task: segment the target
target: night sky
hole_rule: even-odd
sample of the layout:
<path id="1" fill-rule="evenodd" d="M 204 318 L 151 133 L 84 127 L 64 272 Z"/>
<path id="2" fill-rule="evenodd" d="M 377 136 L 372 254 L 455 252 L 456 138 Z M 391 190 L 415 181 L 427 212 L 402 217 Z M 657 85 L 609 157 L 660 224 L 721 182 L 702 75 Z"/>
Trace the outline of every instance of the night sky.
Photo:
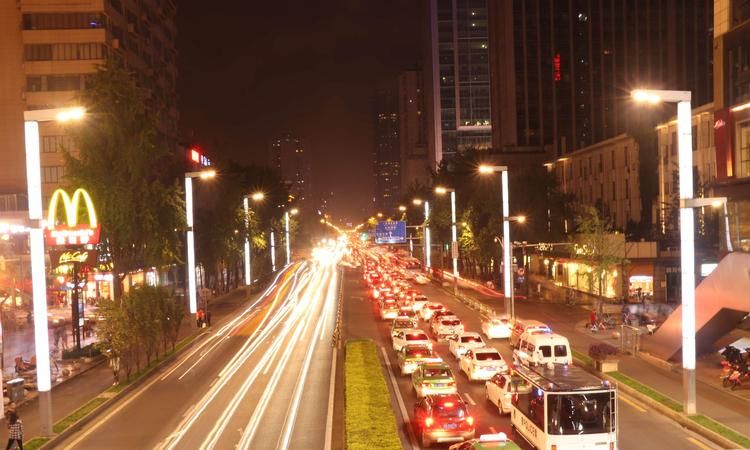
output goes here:
<path id="1" fill-rule="evenodd" d="M 182 0 L 179 4 L 178 21 L 179 83 L 181 126 L 183 133 L 212 153 L 241 162 L 268 163 L 271 138 L 288 130 L 303 138 L 312 163 L 314 195 L 333 190 L 332 214 L 337 217 L 361 218 L 361 210 L 372 197 L 373 95 L 381 82 L 395 82 L 398 72 L 419 66 L 422 58 L 423 21 L 417 0 L 346 0 L 315 2 L 302 0 L 263 2 L 255 0 L 229 1 Z"/>

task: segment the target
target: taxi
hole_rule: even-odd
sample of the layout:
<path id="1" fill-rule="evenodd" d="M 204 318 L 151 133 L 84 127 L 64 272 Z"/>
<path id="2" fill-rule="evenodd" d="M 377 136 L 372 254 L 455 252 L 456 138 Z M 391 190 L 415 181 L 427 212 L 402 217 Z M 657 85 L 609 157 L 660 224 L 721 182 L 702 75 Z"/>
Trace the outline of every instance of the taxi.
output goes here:
<path id="1" fill-rule="evenodd" d="M 521 450 L 521 447 L 509 439 L 505 433 L 500 432 L 496 434 L 488 434 L 482 435 L 477 439 L 472 439 L 462 443 L 451 445 L 448 450 Z"/>
<path id="2" fill-rule="evenodd" d="M 414 318 L 408 317 L 400 317 L 395 318 L 392 324 L 391 333 L 392 338 L 400 331 L 407 329 L 411 329 L 418 328 L 417 322 Z"/>
<path id="3" fill-rule="evenodd" d="M 412 375 L 412 384 L 418 398 L 422 398 L 426 395 L 443 394 L 455 394 L 457 391 L 456 381 L 450 367 L 444 363 L 426 363 L 418 366 L 417 370 Z"/>
<path id="4" fill-rule="evenodd" d="M 409 375 L 416 371 L 419 365 L 424 363 L 443 362 L 442 358 L 430 347 L 426 345 L 418 345 L 408 344 L 403 346 L 398 353 L 398 364 L 402 375 Z"/>

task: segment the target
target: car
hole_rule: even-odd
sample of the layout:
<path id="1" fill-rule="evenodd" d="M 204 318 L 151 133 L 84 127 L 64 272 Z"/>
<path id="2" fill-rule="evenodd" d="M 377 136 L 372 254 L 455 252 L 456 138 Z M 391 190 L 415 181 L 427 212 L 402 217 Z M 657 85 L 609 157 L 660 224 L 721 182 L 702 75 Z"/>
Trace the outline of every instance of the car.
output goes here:
<path id="1" fill-rule="evenodd" d="M 422 398 L 426 395 L 443 394 L 452 394 L 457 392 L 457 387 L 455 378 L 449 366 L 444 363 L 425 363 L 419 365 L 416 370 L 412 374 L 412 385 L 418 398 Z"/>
<path id="2" fill-rule="evenodd" d="M 416 314 L 413 309 L 409 306 L 400 306 L 398 312 L 399 317 L 406 317 L 415 318 Z"/>
<path id="3" fill-rule="evenodd" d="M 482 331 L 488 339 L 508 339 L 511 335 L 513 327 L 512 322 L 508 317 L 490 316 L 484 318 L 482 322 Z"/>
<path id="4" fill-rule="evenodd" d="M 423 345 L 432 348 L 432 342 L 425 332 L 417 328 L 412 328 L 410 329 L 403 329 L 398 331 L 392 338 L 392 344 L 394 351 L 399 352 L 404 345 Z"/>
<path id="5" fill-rule="evenodd" d="M 392 299 L 383 299 L 379 304 L 379 312 L 381 320 L 385 320 L 394 319 L 398 317 L 398 307 L 396 301 Z"/>
<path id="6" fill-rule="evenodd" d="M 513 394 L 518 393 L 526 393 L 530 392 L 531 386 L 524 378 L 507 374 L 502 374 L 498 373 L 485 382 L 485 395 L 487 400 L 496 406 L 501 415 L 510 414 L 512 405 Z"/>
<path id="7" fill-rule="evenodd" d="M 395 336 L 398 331 L 405 329 L 410 329 L 419 328 L 416 320 L 412 318 L 406 317 L 398 317 L 392 322 L 391 333 L 391 337 Z"/>
<path id="8" fill-rule="evenodd" d="M 539 330 L 532 330 L 525 333 L 521 336 L 518 347 L 513 352 L 514 361 L 527 366 L 532 365 L 547 364 L 551 363 L 556 364 L 573 364 L 572 353 L 568 339 L 561 335 L 553 333 L 542 332 Z"/>
<path id="9" fill-rule="evenodd" d="M 450 337 L 449 338 L 449 352 L 454 356 L 457 361 L 467 350 L 484 347 L 486 345 L 480 334 L 475 332 L 463 332 L 465 333 L 456 334 Z"/>
<path id="10" fill-rule="evenodd" d="M 471 439 L 462 443 L 454 444 L 449 447 L 449 450 L 521 450 L 522 447 L 510 440 L 505 433 L 501 432 L 496 434 L 485 434 L 480 436 L 479 438 Z"/>
<path id="11" fill-rule="evenodd" d="M 483 380 L 488 380 L 497 373 L 508 373 L 509 369 L 507 364 L 500 353 L 496 349 L 489 347 L 485 347 L 476 349 L 469 350 L 463 355 L 459 361 L 459 368 L 466 374 L 470 381 Z"/>
<path id="12" fill-rule="evenodd" d="M 371 294 L 371 298 L 374 300 L 380 299 L 393 291 L 392 287 L 386 283 L 380 283 L 372 288 Z"/>
<path id="13" fill-rule="evenodd" d="M 402 347 L 398 353 L 398 363 L 402 375 L 407 375 L 413 373 L 420 363 L 442 362 L 442 358 L 434 352 L 432 348 L 426 345 L 409 345 L 407 344 Z"/>
<path id="14" fill-rule="evenodd" d="M 400 299 L 409 301 L 411 302 L 420 293 L 414 289 L 405 289 L 398 293 Z"/>
<path id="15" fill-rule="evenodd" d="M 423 307 L 427 304 L 428 300 L 427 296 L 426 296 L 422 294 L 417 294 L 413 297 L 412 302 L 412 308 L 417 312 L 423 309 Z"/>
<path id="16" fill-rule="evenodd" d="M 452 316 L 445 316 L 440 318 L 433 324 L 432 329 L 435 336 L 438 340 L 446 339 L 454 335 L 460 334 L 464 332 L 464 326 L 458 317 Z"/>
<path id="17" fill-rule="evenodd" d="M 434 302 L 428 302 L 420 311 L 420 316 L 423 320 L 428 321 L 430 320 L 435 312 L 445 309 L 445 308 L 442 304 Z"/>
<path id="18" fill-rule="evenodd" d="M 512 348 L 517 348 L 521 335 L 527 331 L 552 332 L 549 326 L 541 322 L 534 320 L 517 320 L 514 326 L 509 340 Z"/>
<path id="19" fill-rule="evenodd" d="M 433 326 L 433 325 L 438 322 L 441 318 L 446 317 L 457 317 L 454 313 L 446 309 L 442 309 L 438 311 L 437 311 L 432 314 L 432 316 L 429 321 L 430 325 L 431 330 Z"/>
<path id="20" fill-rule="evenodd" d="M 430 447 L 435 443 L 451 443 L 462 442 L 474 438 L 476 433 L 476 426 L 475 419 L 470 413 L 466 404 L 458 394 L 442 394 L 438 395 L 427 395 L 415 404 L 412 423 L 415 433 L 420 441 L 421 447 L 426 448 Z"/>

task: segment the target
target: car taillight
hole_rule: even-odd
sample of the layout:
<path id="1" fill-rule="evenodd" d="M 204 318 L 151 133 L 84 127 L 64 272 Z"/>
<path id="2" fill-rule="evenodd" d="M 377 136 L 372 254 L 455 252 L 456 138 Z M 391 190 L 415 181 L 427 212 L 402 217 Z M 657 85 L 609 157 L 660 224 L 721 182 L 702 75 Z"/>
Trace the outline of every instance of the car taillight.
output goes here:
<path id="1" fill-rule="evenodd" d="M 551 444 L 551 450 L 557 450 L 557 446 L 553 444 L 552 446 Z"/>
<path id="2" fill-rule="evenodd" d="M 427 417 L 425 420 L 425 426 L 429 428 L 430 427 L 434 424 L 434 419 L 430 417 Z"/>
<path id="3" fill-rule="evenodd" d="M 610 450 L 614 450 L 615 448 L 615 444 L 614 442 L 610 442 L 610 445 L 609 446 Z"/>
<path id="4" fill-rule="evenodd" d="M 470 416 L 466 418 L 466 421 L 470 426 L 474 425 L 474 418 L 471 416 Z"/>

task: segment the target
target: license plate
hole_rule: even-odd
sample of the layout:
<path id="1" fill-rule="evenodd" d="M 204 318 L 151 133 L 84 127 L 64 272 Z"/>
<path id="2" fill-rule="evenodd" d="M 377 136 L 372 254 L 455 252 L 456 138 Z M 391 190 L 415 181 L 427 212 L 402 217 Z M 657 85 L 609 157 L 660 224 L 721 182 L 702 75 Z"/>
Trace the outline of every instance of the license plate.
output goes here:
<path id="1" fill-rule="evenodd" d="M 444 425 L 445 430 L 446 429 L 455 429 L 457 428 L 457 424 L 453 423 L 448 423 Z"/>
<path id="2" fill-rule="evenodd" d="M 433 383 L 432 386 L 438 388 L 446 386 L 442 383 Z"/>

